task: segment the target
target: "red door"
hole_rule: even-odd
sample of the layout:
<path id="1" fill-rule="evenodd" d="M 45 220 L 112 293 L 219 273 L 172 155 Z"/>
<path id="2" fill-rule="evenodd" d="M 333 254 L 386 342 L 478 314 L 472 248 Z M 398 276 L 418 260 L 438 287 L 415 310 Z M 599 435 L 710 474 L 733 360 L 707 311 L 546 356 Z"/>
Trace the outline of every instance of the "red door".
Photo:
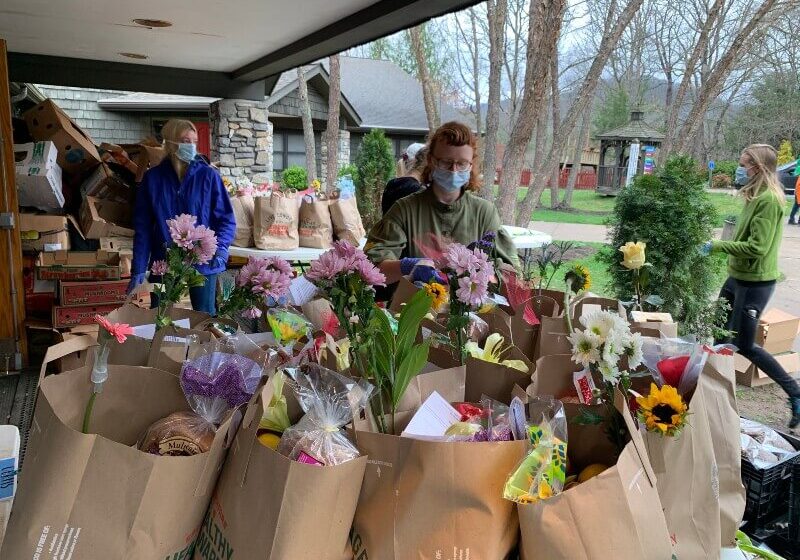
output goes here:
<path id="1" fill-rule="evenodd" d="M 195 122 L 194 124 L 197 130 L 198 135 L 197 152 L 206 156 L 206 157 L 210 157 L 210 128 L 208 122 Z"/>

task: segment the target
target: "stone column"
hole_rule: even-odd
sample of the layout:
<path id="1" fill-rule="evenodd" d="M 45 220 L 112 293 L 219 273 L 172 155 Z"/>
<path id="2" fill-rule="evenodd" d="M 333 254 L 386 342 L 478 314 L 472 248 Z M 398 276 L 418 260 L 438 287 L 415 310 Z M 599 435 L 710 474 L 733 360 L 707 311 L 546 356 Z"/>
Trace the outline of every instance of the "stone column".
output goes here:
<path id="1" fill-rule="evenodd" d="M 346 130 L 340 129 L 338 136 L 339 141 L 338 150 L 338 170 L 351 163 L 350 158 L 350 132 Z M 324 134 L 323 132 L 321 146 L 321 163 L 322 177 L 319 179 L 324 183 L 326 178 L 325 175 L 327 167 L 327 144 L 324 139 Z"/>
<path id="2" fill-rule="evenodd" d="M 268 120 L 267 103 L 247 100 L 231 99 L 224 99 L 211 104 L 209 112 L 211 135 L 211 160 L 219 163 L 221 176 L 231 178 L 246 177 L 256 183 L 271 182 L 273 166 L 272 145 L 272 125 Z"/>

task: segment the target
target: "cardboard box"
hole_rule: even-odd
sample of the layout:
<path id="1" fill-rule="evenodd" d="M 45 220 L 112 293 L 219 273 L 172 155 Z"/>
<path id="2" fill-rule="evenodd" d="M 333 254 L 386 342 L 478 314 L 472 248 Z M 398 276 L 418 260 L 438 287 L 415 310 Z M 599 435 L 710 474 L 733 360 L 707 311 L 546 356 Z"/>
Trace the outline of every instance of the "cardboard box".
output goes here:
<path id="1" fill-rule="evenodd" d="M 118 252 L 132 252 L 133 249 L 134 237 L 104 237 L 99 240 L 100 249 L 107 251 Z"/>
<path id="2" fill-rule="evenodd" d="M 36 278 L 35 269 L 37 259 L 33 256 L 23 255 L 23 290 L 25 295 L 37 293 L 52 293 L 55 297 L 56 289 L 56 282 L 52 280 L 41 280 Z"/>
<path id="3" fill-rule="evenodd" d="M 94 315 L 105 315 L 118 308 L 120 304 L 106 304 L 102 305 L 91 305 L 76 307 L 67 307 L 57 306 L 53 308 L 53 328 L 67 328 L 82 325 L 87 325 L 94 324 Z"/>
<path id="4" fill-rule="evenodd" d="M 800 329 L 800 318 L 776 308 L 772 308 L 764 312 L 760 318 L 760 327 L 757 333 L 756 342 L 767 351 L 773 354 L 779 354 L 791 351 L 793 348 L 795 339 Z"/>
<path id="5" fill-rule="evenodd" d="M 50 140 L 55 144 L 58 150 L 58 164 L 66 174 L 79 174 L 90 170 L 100 162 L 100 156 L 91 138 L 52 101 L 48 99 L 28 110 L 24 115 L 31 136 L 38 141 Z"/>
<path id="6" fill-rule="evenodd" d="M 631 311 L 632 327 L 642 332 L 649 332 L 658 333 L 658 337 L 674 338 L 678 338 L 678 324 L 674 322 L 670 313 L 653 312 Z"/>
<path id="7" fill-rule="evenodd" d="M 99 239 L 103 237 L 133 237 L 134 233 L 132 226 L 132 208 L 130 204 L 125 204 L 104 200 L 89 196 L 84 199 L 80 211 L 81 230 L 86 239 Z"/>
<path id="8" fill-rule="evenodd" d="M 128 204 L 132 204 L 134 199 L 134 187 L 124 180 L 121 174 L 115 172 L 113 168 L 105 163 L 101 163 L 81 185 L 81 192 L 83 197 L 90 196 Z"/>
<path id="9" fill-rule="evenodd" d="M 56 302 L 56 293 L 32 293 L 25 295 L 25 304 L 26 316 L 49 321 Z"/>
<path id="10" fill-rule="evenodd" d="M 90 282 L 60 282 L 60 305 L 65 307 L 74 306 L 81 306 L 116 303 L 121 304 L 125 302 L 127 298 L 127 293 L 128 280 L 118 280 L 114 281 Z"/>
<path id="11" fill-rule="evenodd" d="M 63 208 L 65 201 L 62 189 L 62 170 L 56 162 L 55 153 L 55 145 L 51 142 L 37 142 L 33 143 L 14 145 L 15 163 L 15 176 L 18 194 L 18 202 L 20 206 L 34 207 L 45 210 Z"/>
<path id="12" fill-rule="evenodd" d="M 47 251 L 70 250 L 70 245 L 68 226 L 69 217 L 65 216 L 29 214 L 21 213 L 19 217 L 19 228 L 23 251 Z"/>
<path id="13" fill-rule="evenodd" d="M 131 278 L 132 262 L 132 251 L 119 251 L 120 265 L 120 272 L 121 278 Z"/>
<path id="14" fill-rule="evenodd" d="M 734 357 L 737 383 L 743 385 L 750 387 L 756 387 L 766 385 L 774 382 L 767 374 L 758 368 L 743 356 L 737 353 Z M 792 351 L 779 354 L 773 356 L 776 360 L 788 373 L 795 378 L 800 370 L 800 355 L 795 352 Z"/>
<path id="15" fill-rule="evenodd" d="M 165 149 L 160 146 L 153 146 L 141 143 L 139 144 L 126 144 L 121 146 L 127 153 L 129 158 L 137 165 L 136 183 L 140 183 L 144 175 L 148 169 L 160 163 L 166 155 Z"/>
<path id="16" fill-rule="evenodd" d="M 120 280 L 120 254 L 100 250 L 96 252 L 71 252 L 63 251 L 40 253 L 36 266 L 36 277 L 41 280 L 61 280 L 65 281 L 86 280 Z"/>

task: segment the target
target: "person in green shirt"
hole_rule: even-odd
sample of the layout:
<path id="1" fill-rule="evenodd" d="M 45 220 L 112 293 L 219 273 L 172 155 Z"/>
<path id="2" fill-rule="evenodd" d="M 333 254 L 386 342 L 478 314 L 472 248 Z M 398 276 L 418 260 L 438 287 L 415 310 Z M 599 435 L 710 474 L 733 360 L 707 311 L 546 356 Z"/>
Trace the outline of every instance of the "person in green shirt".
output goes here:
<path id="1" fill-rule="evenodd" d="M 510 236 L 503 230 L 498 212 L 493 204 L 472 194 L 480 188 L 480 171 L 477 159 L 477 139 L 468 126 L 458 122 L 447 122 L 437 129 L 430 139 L 426 166 L 422 174 L 422 184 L 428 188 L 395 202 L 380 222 L 371 229 L 364 249 L 369 258 L 376 263 L 387 279 L 387 284 L 394 284 L 403 276 L 410 276 L 412 281 L 428 282 L 436 277 L 433 262 L 426 258 L 424 247 L 431 245 L 433 239 L 454 241 L 466 245 L 479 240 L 488 232 L 496 233 L 495 247 L 491 256 L 514 268 L 518 268 L 518 256 Z"/>
<path id="2" fill-rule="evenodd" d="M 777 153 L 772 146 L 761 144 L 748 146 L 741 154 L 737 174 L 744 185 L 739 192 L 746 202 L 731 241 L 709 241 L 704 247 L 705 252 L 721 252 L 728 255 L 728 278 L 719 295 L 732 306 L 726 328 L 736 336 L 733 341 L 739 352 L 780 385 L 789 396 L 791 411 L 790 430 L 800 425 L 800 386 L 769 353 L 755 343 L 760 316 L 774 292 L 779 273 L 778 254 L 782 238 L 785 197 L 777 175 Z"/>

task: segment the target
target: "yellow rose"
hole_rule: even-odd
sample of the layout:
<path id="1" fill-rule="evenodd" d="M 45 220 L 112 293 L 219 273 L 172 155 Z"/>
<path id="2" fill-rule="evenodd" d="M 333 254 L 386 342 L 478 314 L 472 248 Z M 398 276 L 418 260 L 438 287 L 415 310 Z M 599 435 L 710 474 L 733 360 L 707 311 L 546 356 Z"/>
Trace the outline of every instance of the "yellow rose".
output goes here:
<path id="1" fill-rule="evenodd" d="M 626 268 L 630 270 L 637 270 L 644 266 L 646 261 L 645 252 L 646 244 L 643 242 L 628 242 L 618 249 L 623 253 L 624 258 L 621 264 Z"/>

